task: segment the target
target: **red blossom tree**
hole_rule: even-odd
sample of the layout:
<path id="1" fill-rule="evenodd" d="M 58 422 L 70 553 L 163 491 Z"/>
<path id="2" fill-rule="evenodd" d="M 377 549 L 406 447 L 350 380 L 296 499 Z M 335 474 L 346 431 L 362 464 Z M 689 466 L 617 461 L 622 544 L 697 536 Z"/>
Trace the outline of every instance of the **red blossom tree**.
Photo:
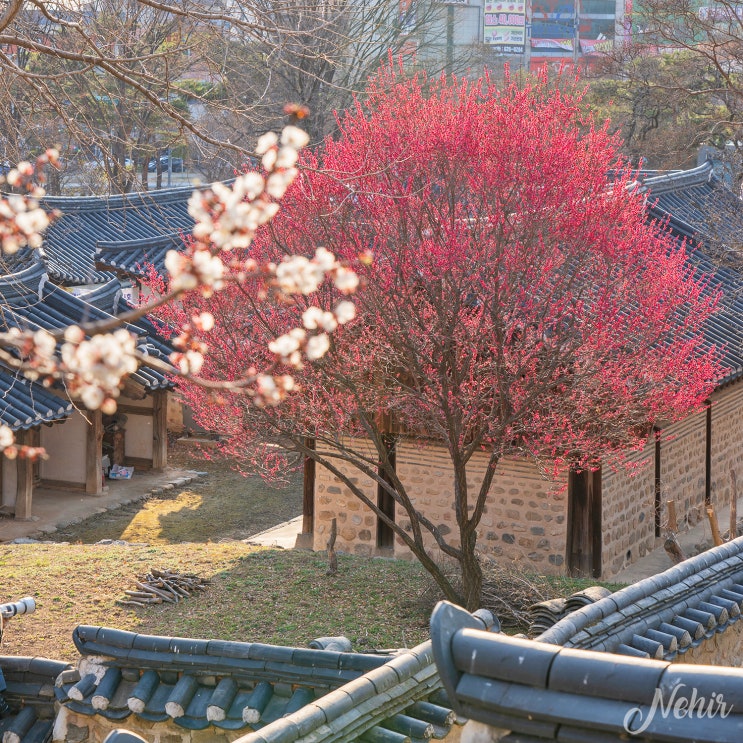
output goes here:
<path id="1" fill-rule="evenodd" d="M 606 173 L 617 166 L 617 141 L 581 115 L 580 95 L 537 80 L 523 87 L 508 80 L 499 88 L 486 77 L 476 82 L 407 76 L 391 66 L 380 71 L 366 98 L 340 120 L 340 136 L 303 161 L 303 173 L 285 196 L 282 211 L 250 249 L 256 258 L 277 260 L 284 254 L 313 255 L 318 245 L 361 265 L 362 283 L 355 297 L 357 318 L 334 331 L 326 357 L 294 373 L 300 388 L 277 407 L 255 407 L 244 399 L 185 385 L 182 391 L 200 423 L 229 436 L 224 451 L 242 462 L 277 469 L 307 456 L 331 470 L 407 546 L 433 576 L 446 597 L 474 610 L 479 605 L 483 576 L 477 556 L 477 532 L 497 465 L 504 456 L 529 456 L 553 468 L 590 468 L 628 448 L 643 446 L 654 420 L 675 420 L 699 406 L 719 376 L 715 352 L 704 343 L 702 329 L 715 306 L 715 293 L 692 273 L 684 252 L 671 242 L 661 225 L 646 222 L 642 198 L 629 187 L 629 174 L 609 184 Z M 249 286 L 230 288 L 207 301 L 195 295 L 183 307 L 187 313 L 208 308 L 217 321 L 203 375 L 237 377 L 248 367 L 271 362 L 268 340 L 280 360 L 289 361 L 297 337 L 282 334 L 302 324 L 320 346 L 335 320 L 299 301 L 270 308 L 256 304 Z M 395 434 L 439 443 L 446 450 L 454 476 L 451 497 L 457 526 L 449 533 L 415 507 L 415 493 L 397 477 L 391 453 Z M 377 482 L 397 505 L 396 520 L 358 485 L 360 474 Z M 460 566 L 455 579 L 424 546 L 432 536 L 441 552 Z M 478 451 L 487 454 L 488 465 L 479 481 L 467 476 L 467 464 Z M 320 304 L 330 312 L 342 298 L 332 286 L 322 291 Z"/>

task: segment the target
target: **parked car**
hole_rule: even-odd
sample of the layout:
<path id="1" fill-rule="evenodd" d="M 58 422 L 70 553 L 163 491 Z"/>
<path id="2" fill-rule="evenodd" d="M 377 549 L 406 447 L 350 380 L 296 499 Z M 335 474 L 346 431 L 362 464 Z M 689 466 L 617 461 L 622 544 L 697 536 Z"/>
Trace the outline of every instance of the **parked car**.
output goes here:
<path id="1" fill-rule="evenodd" d="M 174 157 L 172 159 L 172 172 L 184 172 L 184 163 L 182 158 Z M 171 158 L 167 155 L 159 157 L 162 171 L 164 172 L 169 170 L 169 161 Z M 157 161 L 153 159 L 149 161 L 148 168 L 148 172 L 155 172 L 157 169 Z"/>

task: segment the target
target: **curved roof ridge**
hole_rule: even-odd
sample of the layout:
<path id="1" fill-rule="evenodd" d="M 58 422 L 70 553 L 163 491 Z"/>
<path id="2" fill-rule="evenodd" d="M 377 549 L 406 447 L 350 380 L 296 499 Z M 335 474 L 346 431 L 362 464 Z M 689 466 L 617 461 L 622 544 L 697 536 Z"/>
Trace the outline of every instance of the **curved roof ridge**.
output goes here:
<path id="1" fill-rule="evenodd" d="M 658 193 L 698 184 L 706 183 L 714 178 L 714 172 L 712 162 L 706 161 L 701 165 L 689 170 L 672 172 L 657 176 L 646 178 L 643 182 L 639 184 L 639 188 L 642 192 L 649 191 L 652 193 Z"/>
<path id="2" fill-rule="evenodd" d="M 78 297 L 87 303 L 113 315 L 118 314 L 118 301 L 121 295 L 122 287 L 121 283 L 116 277 L 104 284 L 97 285 L 77 294 Z"/>
<path id="3" fill-rule="evenodd" d="M 693 583 L 703 583 L 708 576 L 713 583 L 720 580 L 720 572 L 729 572 L 726 568 L 732 567 L 736 570 L 743 571 L 743 536 L 701 553 L 658 574 L 621 589 L 607 597 L 573 612 L 538 637 L 536 641 L 551 644 L 565 645 L 590 626 L 592 634 L 598 634 L 596 626 L 612 615 L 621 612 L 624 616 L 632 605 L 642 610 L 645 600 L 653 601 L 654 613 L 658 614 L 663 604 L 671 606 L 677 602 L 680 592 L 685 592 L 685 588 L 693 588 Z M 679 585 L 684 586 L 680 591 L 672 588 Z"/>
<path id="4" fill-rule="evenodd" d="M 139 248 L 160 248 L 172 244 L 181 243 L 182 239 L 183 231 L 156 236 L 125 240 L 100 240 L 96 242 L 96 254 L 99 255 L 103 252 L 112 251 L 118 251 Z"/>
<path id="5" fill-rule="evenodd" d="M 72 211 L 96 211 L 123 208 L 136 208 L 149 203 L 155 203 L 159 204 L 183 200 L 184 194 L 189 194 L 199 187 L 189 185 L 166 189 L 162 189 L 106 196 L 46 196 L 40 199 L 41 206 L 51 209 L 58 209 L 65 213 Z"/>
<path id="6" fill-rule="evenodd" d="M 210 187 L 212 183 L 203 184 L 199 183 L 160 189 L 103 196 L 46 196 L 39 200 L 42 206 L 51 209 L 59 209 L 63 212 L 76 211 L 96 211 L 130 207 L 136 208 L 149 203 L 161 204 L 183 200 L 184 195 L 190 195 L 193 191 L 206 189 Z M 227 185 L 233 184 L 235 178 L 217 182 Z"/>
<path id="7" fill-rule="evenodd" d="M 0 275 L 0 298 L 5 303 L 11 306 L 19 300 L 25 300 L 33 293 L 38 300 L 38 295 L 47 275 L 47 269 L 41 258 L 37 252 L 32 264 L 13 273 Z"/>

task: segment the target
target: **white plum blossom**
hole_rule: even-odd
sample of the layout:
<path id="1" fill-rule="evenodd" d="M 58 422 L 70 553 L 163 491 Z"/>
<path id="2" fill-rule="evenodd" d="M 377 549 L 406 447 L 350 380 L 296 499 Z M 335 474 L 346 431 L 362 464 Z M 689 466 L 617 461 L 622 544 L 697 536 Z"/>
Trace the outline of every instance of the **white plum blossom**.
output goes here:
<path id="1" fill-rule="evenodd" d="M 169 250 L 164 263 L 170 277 L 170 300 L 185 291 L 198 290 L 205 298 L 222 289 L 228 280 L 241 281 L 252 274 L 262 282 L 261 298 L 272 289 L 285 296 L 280 302 L 289 303 L 288 295 L 315 293 L 328 277 L 343 294 L 353 293 L 360 281 L 354 271 L 338 262 L 331 252 L 320 246 L 313 257 L 289 256 L 279 263 L 262 265 L 242 255 L 222 257 L 224 253 L 249 247 L 259 227 L 268 223 L 280 209 L 278 202 L 298 175 L 299 150 L 309 142 L 308 134 L 296 126 L 287 126 L 278 137 L 273 131 L 259 138 L 256 149 L 267 174 L 252 171 L 237 177 L 231 187 L 220 183 L 191 195 L 187 209 L 194 220 L 193 241 L 182 251 Z M 71 325 L 62 334 L 41 330 L 32 332 L 11 328 L 3 334 L 5 343 L 18 354 L 20 368 L 30 379 L 62 378 L 70 395 L 79 398 L 87 408 L 113 415 L 123 378 L 135 372 L 140 361 L 136 337 L 124 328 L 104 334 L 96 327 Z M 45 192 L 35 181 L 44 181 L 38 166 L 57 162 L 58 153 L 50 149 L 33 164 L 21 162 L 4 180 L 24 193 L 0 197 L 0 249 L 9 254 L 25 246 L 41 247 L 43 231 L 58 214 L 46 214 L 37 201 Z M 301 370 L 303 356 L 312 361 L 323 357 L 330 347 L 329 334 L 356 316 L 354 303 L 342 300 L 332 311 L 310 306 L 302 315 L 302 327 L 296 327 L 267 344 L 277 361 Z M 209 311 L 193 315 L 171 339 L 176 351 L 169 357 L 175 374 L 197 376 L 203 368 L 207 346 L 194 332 L 209 333 L 216 323 Z M 250 393 L 257 405 L 277 404 L 297 386 L 291 374 L 261 374 L 251 367 L 246 378 L 254 383 Z M 45 456 L 42 449 L 15 446 L 12 429 L 0 424 L 0 448 L 8 456 Z"/>
<path id="2" fill-rule="evenodd" d="M 138 366 L 136 355 L 136 337 L 127 330 L 122 328 L 113 332 L 94 336 L 88 340 L 77 342 L 68 339 L 61 347 L 62 370 L 68 380 L 68 387 L 71 393 L 78 395 L 86 406 L 91 409 L 97 409 L 108 399 L 117 397 L 122 379 L 127 375 L 135 372 Z M 67 335 L 71 338 L 78 337 L 73 327 Z"/>
<path id="3" fill-rule="evenodd" d="M 304 327 L 308 329 L 315 329 L 317 328 L 324 313 L 322 309 L 315 306 L 311 306 L 305 310 L 302 316 L 302 322 Z"/>
<path id="4" fill-rule="evenodd" d="M 306 131 L 298 127 L 291 125 L 287 125 L 282 131 L 281 140 L 281 144 L 299 150 L 305 147 L 309 142 L 309 136 Z"/>
<path id="5" fill-rule="evenodd" d="M 274 168 L 285 169 L 290 169 L 294 167 L 298 160 L 299 154 L 297 150 L 291 147 L 281 147 L 278 152 Z"/>
<path id="6" fill-rule="evenodd" d="M 321 308 L 312 306 L 305 311 L 302 316 L 302 321 L 305 328 L 312 330 L 320 328 L 328 332 L 334 331 L 338 324 L 336 317 L 332 312 L 323 311 Z"/>
<path id="7" fill-rule="evenodd" d="M 277 153 L 276 149 L 270 149 L 263 155 L 261 163 L 263 168 L 267 171 L 272 171 L 276 165 L 277 157 Z"/>
<path id="8" fill-rule="evenodd" d="M 333 253 L 323 247 L 319 247 L 316 251 L 314 260 L 323 271 L 327 273 L 336 268 L 337 262 Z"/>
<path id="9" fill-rule="evenodd" d="M 286 294 L 309 294 L 317 291 L 326 274 L 318 263 L 310 260 L 304 256 L 291 256 L 285 258 L 276 268 L 276 277 L 280 290 Z"/>
<path id="10" fill-rule="evenodd" d="M 267 132 L 259 137 L 255 151 L 257 155 L 262 155 L 278 144 L 278 136 L 273 132 Z"/>
<path id="11" fill-rule="evenodd" d="M 201 370 L 205 360 L 203 354 L 194 350 L 190 350 L 183 353 L 175 353 L 170 355 L 171 362 L 175 364 L 183 375 L 197 375 Z"/>
<path id="12" fill-rule="evenodd" d="M 198 315 L 193 317 L 192 320 L 193 324 L 200 330 L 204 332 L 209 332 L 214 328 L 215 324 L 214 316 L 208 312 L 202 312 Z"/>
<path id="13" fill-rule="evenodd" d="M 354 272 L 341 266 L 336 270 L 334 280 L 335 285 L 338 290 L 345 294 L 354 292 L 358 286 L 359 282 L 358 275 Z"/>
<path id="14" fill-rule="evenodd" d="M 351 302 L 346 300 L 339 303 L 335 309 L 335 314 L 338 324 L 345 324 L 355 318 L 356 314 L 356 306 Z"/>
<path id="15" fill-rule="evenodd" d="M 8 426 L 4 425 L 0 425 L 0 450 L 6 449 L 8 447 L 12 446 L 14 442 L 14 435 L 12 430 Z"/>
<path id="16" fill-rule="evenodd" d="M 195 275 L 189 271 L 191 263 L 186 255 L 175 250 L 169 250 L 166 254 L 164 265 L 170 276 L 171 282 L 171 287 L 175 290 L 189 290 L 198 287 L 198 281 Z"/>
<path id="17" fill-rule="evenodd" d="M 268 347 L 271 352 L 283 357 L 288 357 L 294 352 L 298 350 L 300 346 L 300 339 L 288 333 L 275 339 L 268 344 Z"/>
<path id="18" fill-rule="evenodd" d="M 316 360 L 324 356 L 329 348 L 330 343 L 328 335 L 323 333 L 310 337 L 306 345 L 306 354 L 308 359 L 312 360 Z"/>
<path id="19" fill-rule="evenodd" d="M 281 199 L 290 185 L 296 177 L 298 170 L 295 168 L 291 167 L 284 171 L 278 171 L 270 175 L 266 182 L 266 192 L 274 198 Z"/>

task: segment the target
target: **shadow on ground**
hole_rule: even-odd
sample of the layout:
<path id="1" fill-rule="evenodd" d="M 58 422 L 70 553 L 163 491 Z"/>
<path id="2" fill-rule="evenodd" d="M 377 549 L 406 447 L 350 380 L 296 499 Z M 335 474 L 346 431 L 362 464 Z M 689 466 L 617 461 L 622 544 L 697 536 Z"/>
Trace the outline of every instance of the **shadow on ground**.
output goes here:
<path id="1" fill-rule="evenodd" d="M 245 539 L 302 513 L 302 487 L 301 474 L 291 479 L 289 486 L 273 487 L 257 476 L 245 477 L 235 472 L 226 461 L 204 461 L 195 452 L 174 450 L 169 457 L 175 466 L 207 472 L 207 476 L 186 486 L 93 516 L 79 523 L 60 529 L 52 535 L 53 541 L 92 544 L 104 539 L 153 544 L 175 544 L 185 542 L 207 543 L 228 539 Z"/>

